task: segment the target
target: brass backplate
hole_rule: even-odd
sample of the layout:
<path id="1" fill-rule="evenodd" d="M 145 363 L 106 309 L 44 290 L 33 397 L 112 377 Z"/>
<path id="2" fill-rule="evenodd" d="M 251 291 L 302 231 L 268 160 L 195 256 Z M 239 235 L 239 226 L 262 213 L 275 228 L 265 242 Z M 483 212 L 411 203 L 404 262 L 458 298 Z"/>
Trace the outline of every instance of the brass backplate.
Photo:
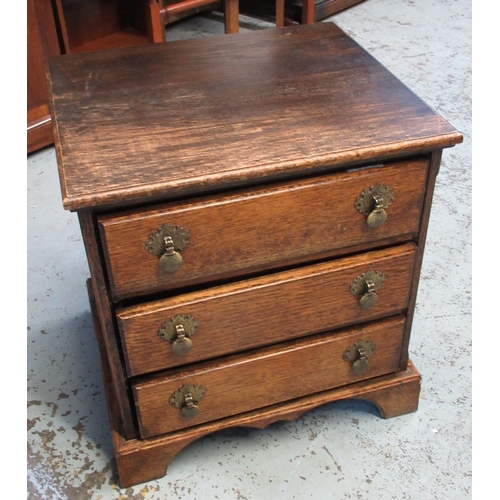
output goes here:
<path id="1" fill-rule="evenodd" d="M 145 245 L 146 250 L 157 257 L 161 257 L 166 251 L 165 238 L 171 237 L 176 252 L 182 252 L 186 247 L 190 238 L 190 232 L 180 226 L 176 226 L 164 224 L 155 232 L 150 235 Z"/>
<path id="2" fill-rule="evenodd" d="M 170 342 L 174 342 L 177 337 L 177 331 L 176 326 L 181 325 L 184 329 L 184 333 L 188 338 L 194 335 L 200 323 L 194 317 L 186 315 L 176 315 L 171 318 L 163 323 L 158 330 L 158 334 L 161 338 Z"/>
<path id="3" fill-rule="evenodd" d="M 188 384 L 184 385 L 172 394 L 169 400 L 169 404 L 174 407 L 181 409 L 185 405 L 186 395 L 190 394 L 192 398 L 194 404 L 199 403 L 204 397 L 206 393 L 206 388 L 200 385 L 192 385 Z"/>
<path id="4" fill-rule="evenodd" d="M 372 341 L 366 340 L 360 340 L 355 344 L 351 346 L 344 352 L 343 359 L 348 362 L 351 363 L 355 362 L 359 357 L 359 349 L 363 349 L 365 357 L 370 357 L 376 349 L 376 345 Z"/>
<path id="5" fill-rule="evenodd" d="M 371 213 L 375 206 L 374 196 L 380 195 L 383 199 L 380 209 L 387 209 L 394 199 L 394 194 L 390 187 L 378 183 L 363 191 L 360 195 L 359 195 L 355 203 L 356 210 L 367 217 Z"/>
<path id="6" fill-rule="evenodd" d="M 385 280 L 384 274 L 378 271 L 370 270 L 357 277 L 352 283 L 350 287 L 350 291 L 353 295 L 357 296 L 361 296 L 368 292 L 368 288 L 366 284 L 367 280 L 371 280 L 374 285 L 372 292 L 377 292 L 382 286 Z"/>

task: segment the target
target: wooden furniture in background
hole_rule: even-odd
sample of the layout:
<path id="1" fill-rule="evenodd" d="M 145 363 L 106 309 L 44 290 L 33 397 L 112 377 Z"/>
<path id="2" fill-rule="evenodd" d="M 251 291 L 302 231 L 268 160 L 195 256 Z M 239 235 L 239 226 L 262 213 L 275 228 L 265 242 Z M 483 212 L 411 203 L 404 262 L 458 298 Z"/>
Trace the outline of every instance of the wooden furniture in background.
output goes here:
<path id="1" fill-rule="evenodd" d="M 146 10 L 146 19 L 149 41 L 153 43 L 166 42 L 165 25 L 171 23 L 184 17 L 206 11 L 213 11 L 221 4 L 221 0 L 184 0 L 176 1 L 146 0 L 145 6 Z M 230 0 L 225 0 L 226 7 Z"/>
<path id="2" fill-rule="evenodd" d="M 165 4 L 160 0 L 147 0 L 146 7 L 146 20 L 149 40 L 153 43 L 161 43 L 166 41 L 165 26 L 185 15 L 196 13 L 206 10 L 214 10 L 221 2 L 213 2 L 213 0 L 185 0 L 175 3 L 169 3 Z M 239 0 L 223 0 L 223 6 L 225 29 L 225 34 L 233 34 L 239 32 Z M 285 24 L 285 0 L 275 0 L 275 12 L 274 14 L 276 26 L 282 28 Z M 304 0 L 306 4 L 311 3 L 310 0 Z"/>
<path id="3" fill-rule="evenodd" d="M 30 153 L 53 143 L 52 125 L 48 107 L 48 98 L 45 71 L 45 60 L 53 55 L 92 51 L 149 43 L 146 30 L 143 0 L 27 0 L 27 19 L 28 35 L 27 46 L 28 72 L 27 99 L 28 114 L 27 121 L 27 152 Z"/>
<path id="4" fill-rule="evenodd" d="M 232 37 L 220 36 L 55 58 L 50 62 L 51 108 L 57 127 L 56 146 L 64 208 L 78 212 L 91 275 L 88 286 L 101 357 L 119 477 L 122 487 L 162 476 L 174 455 L 198 437 L 232 426 L 263 427 L 275 421 L 292 419 L 323 403 L 351 397 L 374 402 L 384 418 L 417 410 L 421 378 L 407 355 L 435 180 L 439 169 L 442 149 L 460 143 L 463 137 L 332 22 L 256 31 Z"/>
<path id="5" fill-rule="evenodd" d="M 361 2 L 362 0 L 285 0 L 284 13 L 285 19 L 289 22 L 304 24 L 310 24 L 324 19 Z M 274 15 L 274 0 L 239 0 L 240 12 L 252 16 L 267 18 L 271 19 Z"/>
<path id="6" fill-rule="evenodd" d="M 146 22 L 148 35 L 150 43 L 161 43 L 166 41 L 165 25 L 172 23 L 184 17 L 206 11 L 212 11 L 221 5 L 221 0 L 185 0 L 177 1 L 147 0 L 145 5 L 146 13 Z M 228 22 L 233 19 L 231 11 L 232 6 L 237 5 L 237 0 L 224 0 L 224 9 L 226 33 L 230 33 L 230 26 L 228 26 Z"/>
<path id="7" fill-rule="evenodd" d="M 63 53 L 86 52 L 148 43 L 144 15 L 144 0 L 54 0 L 59 7 L 56 11 L 63 47 Z"/>
<path id="8" fill-rule="evenodd" d="M 48 104 L 48 97 L 45 73 L 45 57 L 61 53 L 57 32 L 50 0 L 28 0 L 27 5 L 27 152 L 29 153 L 53 143 L 52 127 Z"/>

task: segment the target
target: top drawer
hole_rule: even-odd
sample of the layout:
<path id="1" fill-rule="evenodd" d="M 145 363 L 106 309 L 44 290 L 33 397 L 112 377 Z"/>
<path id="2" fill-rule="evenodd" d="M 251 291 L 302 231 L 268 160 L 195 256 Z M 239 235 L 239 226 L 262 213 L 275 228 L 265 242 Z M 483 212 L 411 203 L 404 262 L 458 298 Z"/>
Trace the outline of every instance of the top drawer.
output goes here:
<path id="1" fill-rule="evenodd" d="M 384 166 L 350 171 L 219 196 L 208 197 L 195 201 L 174 203 L 117 215 L 99 216 L 99 223 L 114 300 L 166 290 L 208 281 L 216 280 L 333 255 L 342 248 L 399 237 L 399 242 L 418 232 L 426 179 L 428 161 L 423 159 Z M 366 217 L 355 207 L 359 196 L 364 196 L 371 211 L 376 207 L 372 195 L 364 192 L 377 184 L 388 187 L 393 194 L 393 199 L 386 211 L 387 220 L 377 227 L 369 227 Z"/>

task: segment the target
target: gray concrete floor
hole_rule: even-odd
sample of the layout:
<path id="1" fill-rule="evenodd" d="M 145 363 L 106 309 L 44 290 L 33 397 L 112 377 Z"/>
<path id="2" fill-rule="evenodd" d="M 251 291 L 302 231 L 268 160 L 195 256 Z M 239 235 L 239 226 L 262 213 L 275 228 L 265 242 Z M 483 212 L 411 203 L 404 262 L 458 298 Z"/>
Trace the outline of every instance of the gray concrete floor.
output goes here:
<path id="1" fill-rule="evenodd" d="M 444 152 L 442 167 L 437 184 L 410 349 L 412 359 L 423 377 L 420 407 L 417 413 L 382 421 L 371 406 L 358 402 L 345 402 L 323 406 L 290 423 L 277 423 L 263 430 L 234 429 L 208 436 L 190 445 L 174 459 L 165 478 L 122 490 L 117 486 L 103 389 L 85 285 L 88 270 L 76 216 L 62 209 L 53 147 L 28 156 L 28 499 L 249 499 L 372 499 L 457 500 L 471 498 L 471 6 L 469 0 L 368 0 L 326 21 L 336 22 L 464 135 L 464 143 Z M 223 33 L 222 23 L 201 16 L 170 29 L 170 39 Z M 265 24 L 253 23 L 256 29 L 265 29 Z"/>

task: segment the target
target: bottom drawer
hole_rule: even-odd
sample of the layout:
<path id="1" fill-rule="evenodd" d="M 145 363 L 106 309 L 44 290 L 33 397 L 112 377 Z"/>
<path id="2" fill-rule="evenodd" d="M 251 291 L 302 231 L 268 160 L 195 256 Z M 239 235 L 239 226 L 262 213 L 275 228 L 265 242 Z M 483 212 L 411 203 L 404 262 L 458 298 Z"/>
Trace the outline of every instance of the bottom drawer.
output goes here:
<path id="1" fill-rule="evenodd" d="M 290 342 L 240 355 L 232 356 L 219 361 L 199 364 L 188 370 L 174 370 L 163 376 L 151 376 L 134 384 L 133 389 L 138 415 L 141 437 L 146 438 L 263 407 L 396 371 L 398 366 L 405 319 L 402 315 L 390 319 Z"/>

